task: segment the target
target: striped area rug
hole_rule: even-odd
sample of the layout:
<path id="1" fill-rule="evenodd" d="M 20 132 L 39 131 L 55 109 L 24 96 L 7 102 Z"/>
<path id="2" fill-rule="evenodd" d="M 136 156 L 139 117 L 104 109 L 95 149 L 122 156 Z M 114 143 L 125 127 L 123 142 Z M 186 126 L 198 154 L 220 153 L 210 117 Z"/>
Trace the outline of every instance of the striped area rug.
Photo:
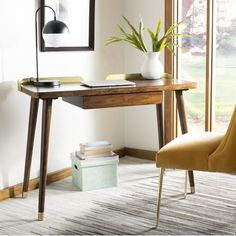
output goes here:
<path id="1" fill-rule="evenodd" d="M 75 219 L 65 218 L 66 221 L 72 222 L 77 225 L 77 229 L 82 228 L 83 230 L 70 231 L 69 233 L 104 234 L 136 235 L 151 234 L 162 234 L 183 235 L 204 234 L 223 235 L 236 234 L 236 176 L 218 174 L 204 173 L 197 172 L 196 176 L 197 194 L 188 196 L 185 200 L 183 196 L 184 182 L 184 173 L 179 171 L 168 172 L 164 178 L 163 199 L 161 209 L 161 216 L 159 230 L 154 229 L 155 222 L 156 206 L 157 182 L 156 178 L 148 178 L 138 183 L 125 186 L 122 190 L 115 192 L 111 191 L 108 195 L 93 201 L 96 206 L 92 211 L 83 218 L 77 217 Z M 67 233 L 62 231 L 61 233 Z"/>
<path id="2" fill-rule="evenodd" d="M 231 175 L 195 172 L 196 190 L 196 194 L 187 196 L 187 200 L 183 198 L 184 180 L 184 171 L 168 171 L 164 177 L 163 194 L 159 228 L 155 229 L 157 182 L 157 176 L 148 176 L 134 181 L 122 183 L 119 187 L 87 192 L 78 192 L 71 185 L 71 178 L 49 186 L 47 193 L 46 218 L 44 222 L 38 222 L 36 219 L 37 205 L 37 191 L 32 192 L 27 200 L 17 199 L 0 203 L 0 234 L 35 234 L 72 235 L 79 234 L 88 235 L 92 234 L 101 235 L 158 235 L 162 234 L 181 235 L 227 235 L 236 235 L 236 176 Z"/>

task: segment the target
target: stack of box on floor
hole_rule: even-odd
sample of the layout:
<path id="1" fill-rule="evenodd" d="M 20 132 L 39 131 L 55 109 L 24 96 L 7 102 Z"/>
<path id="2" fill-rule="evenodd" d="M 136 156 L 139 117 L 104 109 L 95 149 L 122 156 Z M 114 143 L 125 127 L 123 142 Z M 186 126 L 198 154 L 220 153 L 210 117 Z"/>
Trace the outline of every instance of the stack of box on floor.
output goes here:
<path id="1" fill-rule="evenodd" d="M 72 179 L 74 184 L 82 191 L 92 190 L 110 187 L 117 186 L 117 166 L 119 161 L 118 156 L 112 150 L 112 145 L 107 141 L 96 141 L 98 142 L 82 143 L 80 145 L 80 151 L 77 151 L 71 154 L 72 166 Z"/>

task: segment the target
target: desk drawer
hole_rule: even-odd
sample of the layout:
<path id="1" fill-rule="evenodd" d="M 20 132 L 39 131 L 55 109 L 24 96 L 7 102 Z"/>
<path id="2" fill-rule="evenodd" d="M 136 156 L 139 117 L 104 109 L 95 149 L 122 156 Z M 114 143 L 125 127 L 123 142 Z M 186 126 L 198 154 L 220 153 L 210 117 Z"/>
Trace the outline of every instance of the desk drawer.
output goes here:
<path id="1" fill-rule="evenodd" d="M 113 107 L 132 106 L 141 105 L 158 104 L 162 103 L 162 92 L 149 92 L 148 93 L 144 93 L 122 94 L 101 95 L 91 96 L 82 96 L 64 97 L 63 100 L 69 103 L 82 108 L 85 109 L 89 109 L 104 108 Z"/>

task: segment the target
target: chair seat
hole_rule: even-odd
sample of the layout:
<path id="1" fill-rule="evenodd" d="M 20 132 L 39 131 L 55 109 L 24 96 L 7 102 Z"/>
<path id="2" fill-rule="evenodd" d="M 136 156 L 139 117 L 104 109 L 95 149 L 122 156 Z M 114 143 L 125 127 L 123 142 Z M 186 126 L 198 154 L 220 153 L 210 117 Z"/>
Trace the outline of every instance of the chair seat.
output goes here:
<path id="1" fill-rule="evenodd" d="M 175 139 L 166 145 L 157 153 L 156 157 L 156 161 L 157 167 L 180 169 L 192 170 L 196 170 L 207 171 L 208 169 L 208 158 L 216 149 L 218 147 L 224 136 L 224 135 L 219 134 L 211 132 L 202 132 L 200 133 L 191 133 L 185 134 Z"/>

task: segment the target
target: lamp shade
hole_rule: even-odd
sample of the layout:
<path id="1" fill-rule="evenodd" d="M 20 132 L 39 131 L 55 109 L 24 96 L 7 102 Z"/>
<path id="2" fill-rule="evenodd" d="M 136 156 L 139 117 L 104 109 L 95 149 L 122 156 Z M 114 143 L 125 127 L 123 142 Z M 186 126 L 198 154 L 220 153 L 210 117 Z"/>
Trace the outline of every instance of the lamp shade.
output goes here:
<path id="1" fill-rule="evenodd" d="M 45 43 L 53 47 L 58 47 L 65 43 L 67 38 L 67 33 L 69 33 L 69 30 L 66 24 L 62 22 L 55 19 L 51 21 L 50 21 L 46 24 L 45 25 L 42 32 Z"/>

